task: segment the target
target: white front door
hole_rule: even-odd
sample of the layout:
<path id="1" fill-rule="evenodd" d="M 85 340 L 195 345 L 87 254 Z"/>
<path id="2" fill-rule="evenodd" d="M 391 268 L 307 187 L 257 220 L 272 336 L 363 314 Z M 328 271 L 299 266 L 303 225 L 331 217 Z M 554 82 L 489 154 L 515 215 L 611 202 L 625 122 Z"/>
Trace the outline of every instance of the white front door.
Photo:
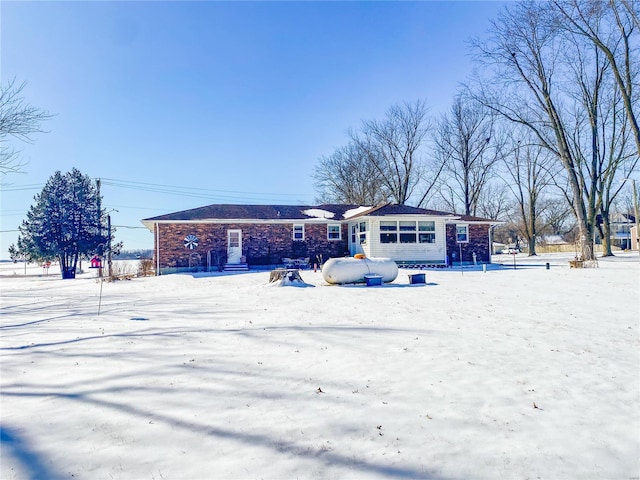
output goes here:
<path id="1" fill-rule="evenodd" d="M 237 230 L 227 230 L 227 263 L 240 263 L 242 255 L 242 231 L 238 229 Z"/>

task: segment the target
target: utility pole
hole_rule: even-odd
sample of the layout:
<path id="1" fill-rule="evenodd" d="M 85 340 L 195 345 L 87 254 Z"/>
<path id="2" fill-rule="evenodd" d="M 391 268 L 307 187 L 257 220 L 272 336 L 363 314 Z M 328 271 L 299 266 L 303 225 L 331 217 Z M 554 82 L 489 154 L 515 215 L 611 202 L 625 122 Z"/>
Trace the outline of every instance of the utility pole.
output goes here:
<path id="1" fill-rule="evenodd" d="M 108 214 L 107 217 L 107 227 L 108 233 L 107 231 L 108 236 L 107 243 L 107 261 L 108 273 L 108 277 L 111 278 L 112 274 L 112 270 L 111 247 L 111 221 L 110 214 Z"/>
<path id="2" fill-rule="evenodd" d="M 101 192 L 100 194 L 101 186 L 101 180 L 96 178 L 97 198 L 98 226 L 98 237 L 102 240 L 102 221 L 101 198 Z M 104 255 L 104 243 L 101 243 L 98 247 L 97 255 L 102 259 Z M 98 275 L 101 279 L 103 276 L 103 267 L 101 262 L 98 272 Z"/>
<path id="3" fill-rule="evenodd" d="M 639 213 L 638 197 L 637 196 L 636 181 L 632 179 L 633 195 L 634 213 L 635 217 L 636 235 L 636 247 L 640 254 L 640 221 L 638 213 Z"/>

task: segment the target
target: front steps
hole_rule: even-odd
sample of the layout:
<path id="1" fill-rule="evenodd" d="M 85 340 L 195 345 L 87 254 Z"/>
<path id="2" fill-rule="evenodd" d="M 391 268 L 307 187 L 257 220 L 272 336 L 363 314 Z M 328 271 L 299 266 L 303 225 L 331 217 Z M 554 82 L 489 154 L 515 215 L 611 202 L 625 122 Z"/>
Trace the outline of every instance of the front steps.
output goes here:
<path id="1" fill-rule="evenodd" d="M 226 272 L 236 272 L 249 271 L 249 267 L 247 263 L 235 263 L 231 264 L 229 263 L 225 263 L 223 267 L 223 271 Z"/>

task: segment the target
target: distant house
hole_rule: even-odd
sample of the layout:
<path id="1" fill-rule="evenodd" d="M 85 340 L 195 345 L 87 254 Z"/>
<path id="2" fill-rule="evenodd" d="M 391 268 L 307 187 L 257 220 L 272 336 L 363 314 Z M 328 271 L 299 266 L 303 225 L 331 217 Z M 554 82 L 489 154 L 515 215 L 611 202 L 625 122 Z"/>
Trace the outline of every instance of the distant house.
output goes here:
<path id="1" fill-rule="evenodd" d="M 611 245 L 618 247 L 624 250 L 631 249 L 635 249 L 632 240 L 631 229 L 635 224 L 635 218 L 632 214 L 616 213 L 610 216 L 610 233 Z M 596 243 L 601 244 L 602 240 L 596 230 Z M 597 215 L 596 221 L 602 226 L 602 215 Z"/>
<path id="2" fill-rule="evenodd" d="M 240 269 L 250 266 L 270 266 L 284 264 L 293 259 L 300 259 L 314 263 L 334 257 L 362 254 L 366 256 L 390 258 L 401 264 L 447 265 L 454 263 L 490 263 L 491 227 L 499 222 L 492 220 L 400 205 L 387 204 L 374 207 L 354 205 L 330 204 L 315 206 L 217 204 L 145 219 L 141 221 L 154 235 L 154 254 L 157 272 L 161 274 L 192 270 Z"/>

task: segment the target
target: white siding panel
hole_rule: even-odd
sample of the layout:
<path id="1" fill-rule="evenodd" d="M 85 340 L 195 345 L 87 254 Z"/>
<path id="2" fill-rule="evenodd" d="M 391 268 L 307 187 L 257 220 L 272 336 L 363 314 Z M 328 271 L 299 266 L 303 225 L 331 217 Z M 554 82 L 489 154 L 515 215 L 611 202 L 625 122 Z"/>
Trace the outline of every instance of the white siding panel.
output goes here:
<path id="1" fill-rule="evenodd" d="M 446 227 L 445 222 L 442 218 L 436 217 L 424 217 L 416 218 L 416 216 L 396 217 L 387 217 L 382 218 L 386 221 L 435 221 L 436 239 L 436 243 L 425 243 L 405 244 L 401 243 L 385 244 L 380 243 L 380 218 L 372 219 L 369 221 L 370 229 L 368 239 L 367 250 L 369 250 L 368 256 L 373 257 L 386 257 L 398 261 L 413 261 L 444 262 L 446 259 Z"/>

